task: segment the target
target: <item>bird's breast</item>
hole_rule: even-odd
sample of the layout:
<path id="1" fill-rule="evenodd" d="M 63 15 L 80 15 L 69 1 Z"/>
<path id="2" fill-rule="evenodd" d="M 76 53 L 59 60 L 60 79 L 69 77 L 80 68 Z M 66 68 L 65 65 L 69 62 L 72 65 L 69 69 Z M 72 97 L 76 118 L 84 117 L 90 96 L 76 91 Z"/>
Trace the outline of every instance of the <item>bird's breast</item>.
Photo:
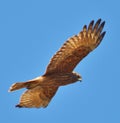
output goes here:
<path id="1" fill-rule="evenodd" d="M 45 78 L 44 85 L 45 85 L 49 86 L 47 85 L 51 86 L 49 85 L 54 86 L 52 85 L 57 86 L 62 86 L 76 82 L 76 80 L 73 75 L 72 73 L 55 73 L 55 74 L 44 76 Z"/>

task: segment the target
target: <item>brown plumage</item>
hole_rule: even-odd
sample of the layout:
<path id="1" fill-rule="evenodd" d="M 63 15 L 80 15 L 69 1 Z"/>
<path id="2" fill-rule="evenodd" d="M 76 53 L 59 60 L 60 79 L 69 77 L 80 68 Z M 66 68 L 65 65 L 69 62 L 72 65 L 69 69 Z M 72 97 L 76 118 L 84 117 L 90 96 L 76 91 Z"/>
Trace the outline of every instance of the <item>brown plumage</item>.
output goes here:
<path id="1" fill-rule="evenodd" d="M 49 64 L 44 75 L 36 78 L 32 80 L 30 80 L 26 82 L 20 83 L 16 83 L 11 86 L 9 91 L 14 91 L 23 88 L 27 88 L 28 90 L 24 93 L 22 95 L 20 99 L 20 103 L 15 107 L 25 107 L 29 108 L 34 107 L 38 108 L 41 107 L 46 107 L 49 103 L 52 98 L 55 94 L 58 88 L 61 86 L 73 83 L 77 81 L 82 80 L 81 76 L 73 71 L 77 64 L 87 55 L 99 45 L 103 38 L 105 34 L 105 32 L 102 32 L 103 27 L 104 27 L 105 22 L 104 20 L 101 24 L 101 19 L 99 19 L 94 25 L 94 21 L 91 21 L 91 22 L 88 27 L 88 29 L 86 25 L 84 26 L 82 31 L 79 34 L 72 37 L 65 42 L 58 52 L 54 55 Z"/>

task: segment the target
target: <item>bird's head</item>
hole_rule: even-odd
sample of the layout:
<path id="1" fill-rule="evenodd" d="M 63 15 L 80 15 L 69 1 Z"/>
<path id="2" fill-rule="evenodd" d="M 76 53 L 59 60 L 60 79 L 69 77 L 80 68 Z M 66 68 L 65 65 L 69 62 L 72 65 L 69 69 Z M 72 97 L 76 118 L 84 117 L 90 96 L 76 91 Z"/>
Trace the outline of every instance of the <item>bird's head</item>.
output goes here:
<path id="1" fill-rule="evenodd" d="M 78 81 L 82 82 L 82 78 L 81 75 L 75 72 L 73 72 L 74 78 L 75 76 L 76 81 Z"/>

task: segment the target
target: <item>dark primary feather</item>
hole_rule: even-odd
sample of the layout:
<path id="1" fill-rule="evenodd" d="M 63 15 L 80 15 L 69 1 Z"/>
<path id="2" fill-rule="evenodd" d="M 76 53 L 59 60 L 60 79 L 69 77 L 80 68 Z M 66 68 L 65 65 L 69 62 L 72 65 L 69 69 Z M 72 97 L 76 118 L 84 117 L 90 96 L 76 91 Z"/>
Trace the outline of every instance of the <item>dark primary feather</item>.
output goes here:
<path id="1" fill-rule="evenodd" d="M 60 49 L 52 58 L 48 66 L 47 67 L 45 75 L 46 75 L 59 72 L 66 72 L 64 73 L 72 72 L 73 70 L 76 66 L 84 57 L 98 46 L 103 38 L 105 34 L 105 32 L 102 32 L 105 22 L 104 20 L 101 24 L 101 19 L 97 19 L 99 20 L 94 24 L 94 20 L 91 21 L 88 27 L 88 29 L 86 25 L 84 26 L 82 31 L 79 34 L 72 37 L 66 41 Z"/>

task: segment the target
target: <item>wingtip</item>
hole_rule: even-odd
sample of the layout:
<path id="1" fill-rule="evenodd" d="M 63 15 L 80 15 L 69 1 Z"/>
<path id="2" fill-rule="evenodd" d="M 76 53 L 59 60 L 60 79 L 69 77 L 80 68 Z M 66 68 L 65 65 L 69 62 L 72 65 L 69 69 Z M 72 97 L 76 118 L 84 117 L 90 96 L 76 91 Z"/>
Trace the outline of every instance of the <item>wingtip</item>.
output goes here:
<path id="1" fill-rule="evenodd" d="M 97 23 L 100 23 L 102 20 L 100 17 L 97 21 Z"/>
<path id="2" fill-rule="evenodd" d="M 104 31 L 99 38 L 100 42 L 101 42 L 101 41 L 104 37 L 106 33 L 106 31 Z"/>
<path id="3" fill-rule="evenodd" d="M 87 25 L 84 25 L 83 30 L 84 31 L 88 30 L 87 29 Z"/>
<path id="4" fill-rule="evenodd" d="M 87 25 L 84 25 L 83 29 L 86 29 L 87 27 Z"/>
<path id="5" fill-rule="evenodd" d="M 99 24 L 101 23 L 101 24 L 104 28 L 105 22 L 104 20 L 103 22 L 101 18 L 99 18 L 96 23 L 100 23 Z M 102 21 L 102 23 L 100 22 Z"/>
<path id="6" fill-rule="evenodd" d="M 105 30 L 101 35 L 103 38 L 105 36 L 106 32 Z"/>
<path id="7" fill-rule="evenodd" d="M 102 25 L 103 28 L 105 24 L 105 21 L 103 21 L 101 25 Z"/>
<path id="8" fill-rule="evenodd" d="M 16 108 L 21 108 L 24 107 L 19 104 L 15 105 Z"/>
<path id="9" fill-rule="evenodd" d="M 94 28 L 98 28 L 99 24 L 100 26 L 101 20 L 102 19 L 98 19 L 95 24 Z"/>
<path id="10" fill-rule="evenodd" d="M 100 18 L 99 19 L 98 18 L 96 22 L 99 23 L 103 20 Z M 91 19 L 90 23 L 94 23 L 96 21 L 92 20 Z"/>
<path id="11" fill-rule="evenodd" d="M 90 23 L 90 25 L 93 25 L 94 24 L 94 20 L 93 19 Z"/>

